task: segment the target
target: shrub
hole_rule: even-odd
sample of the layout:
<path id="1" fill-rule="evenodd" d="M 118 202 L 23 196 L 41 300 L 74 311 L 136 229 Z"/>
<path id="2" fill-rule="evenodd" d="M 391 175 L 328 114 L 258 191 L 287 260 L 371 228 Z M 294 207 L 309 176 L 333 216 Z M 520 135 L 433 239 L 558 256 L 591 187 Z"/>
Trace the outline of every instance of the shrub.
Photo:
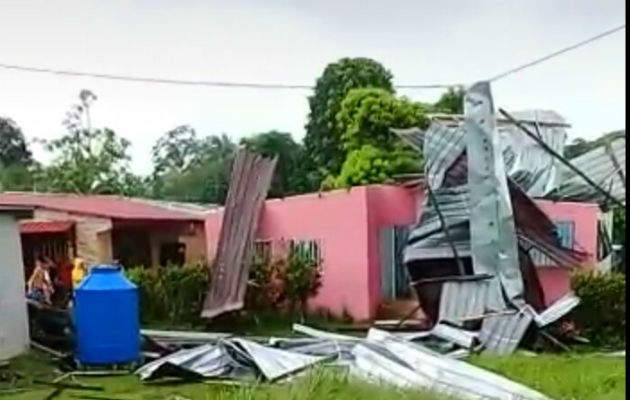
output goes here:
<path id="1" fill-rule="evenodd" d="M 153 269 L 146 269 L 142 267 L 134 268 L 126 271 L 127 277 L 139 287 L 141 318 L 143 323 L 168 321 L 173 324 L 191 324 L 199 321 L 201 311 L 209 280 L 209 276 L 207 268 L 200 266 L 170 266 Z"/>
<path id="2" fill-rule="evenodd" d="M 308 299 L 316 294 L 321 285 L 321 273 L 320 262 L 314 259 L 305 253 L 293 248 L 290 250 L 286 260 L 286 264 L 284 272 L 284 285 L 285 297 L 289 303 L 290 311 L 294 312 L 298 309 L 303 317 L 305 313 Z"/>
<path id="3" fill-rule="evenodd" d="M 572 287 L 577 296 L 581 298 L 581 304 L 575 311 L 575 321 L 578 328 L 593 344 L 612 347 L 625 346 L 625 336 L 626 310 L 625 305 L 626 283 L 624 274 L 614 273 L 589 272 L 575 275 L 572 279 Z"/>
<path id="4" fill-rule="evenodd" d="M 288 250 L 273 260 L 260 257 L 255 257 L 251 266 L 249 284 L 247 294 L 247 306 L 253 310 L 284 310 L 292 314 L 298 311 L 304 316 L 308 299 L 316 294 L 321 284 L 321 263 L 303 252 L 294 248 Z"/>

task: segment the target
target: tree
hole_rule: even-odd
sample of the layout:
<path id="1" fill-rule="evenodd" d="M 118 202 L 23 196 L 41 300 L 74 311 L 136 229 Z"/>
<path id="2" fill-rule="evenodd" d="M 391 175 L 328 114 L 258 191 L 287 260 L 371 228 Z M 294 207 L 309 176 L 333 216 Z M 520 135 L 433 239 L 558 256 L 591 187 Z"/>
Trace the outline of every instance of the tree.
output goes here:
<path id="1" fill-rule="evenodd" d="M 449 88 L 447 92 L 443 93 L 436 103 L 433 106 L 434 112 L 452 114 L 463 114 L 464 112 L 463 102 L 465 94 L 465 90 L 460 87 L 456 88 Z"/>
<path id="2" fill-rule="evenodd" d="M 31 152 L 29 150 L 22 132 L 18 125 L 10 119 L 0 118 L 0 166 L 6 166 L 19 164 L 24 166 L 28 165 L 33 161 Z"/>
<path id="3" fill-rule="evenodd" d="M 160 138 L 152 148 L 152 158 L 154 166 L 154 173 L 158 174 L 167 171 L 173 172 L 177 170 L 180 171 L 186 169 L 193 160 L 199 156 L 199 148 L 200 142 L 197 138 L 196 131 L 186 124 L 175 128 L 169 131 Z"/>
<path id="4" fill-rule="evenodd" d="M 43 171 L 45 188 L 51 191 L 82 193 L 115 194 L 136 194 L 141 191 L 139 187 L 140 178 L 133 176 L 129 169 L 130 158 L 127 152 L 131 142 L 123 138 L 118 137 L 114 131 L 107 128 L 92 130 L 89 112 L 91 103 L 96 99 L 96 95 L 84 89 L 79 96 L 81 104 L 73 106 L 62 123 L 67 127 L 67 132 L 59 138 L 44 142 L 46 149 L 54 153 L 55 157 L 52 165 Z"/>
<path id="5" fill-rule="evenodd" d="M 179 127 L 168 132 L 158 140 L 153 148 L 154 171 L 152 179 L 153 196 L 171 200 L 219 204 L 224 203 L 227 192 L 232 162 L 238 147 L 226 135 L 198 138 L 191 127 Z"/>
<path id="6" fill-rule="evenodd" d="M 360 148 L 350 152 L 347 157 L 338 176 L 334 178 L 331 174 L 326 178 L 322 184 L 322 189 L 326 190 L 338 188 L 346 188 L 358 185 L 366 185 L 376 183 L 384 183 L 397 174 L 411 173 L 416 172 L 420 169 L 420 163 L 418 154 L 414 150 L 401 147 L 391 151 L 387 151 L 369 144 L 365 144 Z"/>
<path id="7" fill-rule="evenodd" d="M 391 132 L 391 128 L 406 128 L 413 127 L 426 128 L 428 124 L 428 119 L 426 115 L 427 106 L 419 103 L 412 102 L 403 97 L 397 97 L 386 90 L 375 88 L 352 89 L 342 102 L 340 111 L 337 115 L 337 126 L 341 134 L 343 148 L 347 152 L 358 149 L 367 143 L 383 150 L 393 151 L 401 145 L 400 140 Z"/>
<path id="8" fill-rule="evenodd" d="M 410 101 L 403 97 L 398 97 L 387 91 L 375 88 L 352 89 L 343 101 L 337 117 L 337 125 L 342 134 L 342 145 L 348 154 L 338 175 L 327 178 L 324 187 L 343 187 L 386 182 L 398 174 L 412 173 L 421 171 L 421 156 L 414 150 L 410 148 L 391 132 L 391 128 L 406 128 L 413 127 L 426 128 L 428 121 L 426 114 L 428 106 Z"/>
<path id="9" fill-rule="evenodd" d="M 269 197 L 283 197 L 289 195 L 302 193 L 308 190 L 306 171 L 304 167 L 304 157 L 305 153 L 303 148 L 300 144 L 295 142 L 289 133 L 274 131 L 257 134 L 241 140 L 241 144 L 246 148 L 268 157 L 277 155 L 278 159 L 269 193 Z"/>
<path id="10" fill-rule="evenodd" d="M 345 159 L 345 153 L 341 145 L 341 132 L 337 128 L 336 117 L 341 107 L 341 103 L 349 91 L 356 88 L 375 87 L 393 93 L 392 74 L 376 61 L 366 58 L 344 58 L 336 62 L 327 65 L 322 74 L 317 80 L 313 95 L 309 97 L 310 112 L 308 118 L 304 143 L 310 163 L 309 167 L 314 173 L 314 179 L 319 180 L 327 174 L 337 174 Z"/>

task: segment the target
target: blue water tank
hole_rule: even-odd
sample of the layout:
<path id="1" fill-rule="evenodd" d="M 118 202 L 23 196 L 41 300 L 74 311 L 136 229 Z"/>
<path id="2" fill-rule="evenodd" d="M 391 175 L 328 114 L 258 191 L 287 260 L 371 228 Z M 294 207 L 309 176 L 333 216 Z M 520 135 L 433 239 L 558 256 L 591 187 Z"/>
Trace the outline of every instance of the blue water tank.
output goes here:
<path id="1" fill-rule="evenodd" d="M 74 311 L 77 341 L 77 358 L 81 364 L 121 364 L 137 361 L 140 357 L 140 331 L 137 287 L 126 278 L 120 268 L 112 266 L 98 266 L 91 269 L 90 273 L 75 290 L 75 298 Z"/>

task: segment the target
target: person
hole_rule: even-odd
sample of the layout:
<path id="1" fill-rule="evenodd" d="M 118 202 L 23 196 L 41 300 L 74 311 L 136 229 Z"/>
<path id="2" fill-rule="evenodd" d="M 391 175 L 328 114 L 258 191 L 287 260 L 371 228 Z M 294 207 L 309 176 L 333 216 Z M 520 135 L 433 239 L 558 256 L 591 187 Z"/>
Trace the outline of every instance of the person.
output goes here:
<path id="1" fill-rule="evenodd" d="M 87 269 L 85 263 L 83 259 L 77 257 L 74 261 L 74 267 L 72 271 L 72 281 L 73 289 L 76 289 L 83 280 L 87 274 Z"/>
<path id="2" fill-rule="evenodd" d="M 33 272 L 27 282 L 27 297 L 44 303 L 51 304 L 51 297 L 54 292 L 54 287 L 49 272 L 49 264 L 45 262 L 42 258 L 37 258 Z"/>

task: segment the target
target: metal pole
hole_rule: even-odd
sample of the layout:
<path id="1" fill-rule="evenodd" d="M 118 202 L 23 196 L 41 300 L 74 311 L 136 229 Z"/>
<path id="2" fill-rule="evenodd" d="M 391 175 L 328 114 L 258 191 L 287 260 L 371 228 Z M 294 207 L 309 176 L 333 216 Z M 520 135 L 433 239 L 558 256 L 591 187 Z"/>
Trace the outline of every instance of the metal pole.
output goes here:
<path id="1" fill-rule="evenodd" d="M 554 150 L 539 138 L 520 122 L 514 118 L 504 110 L 500 108 L 499 112 L 512 123 L 536 142 L 545 150 L 569 168 L 595 189 L 602 194 L 609 200 L 618 205 L 623 207 L 623 203 L 614 197 L 608 192 L 602 188 L 596 183 L 592 181 L 589 177 L 576 167 L 569 161 Z"/>
<path id="2" fill-rule="evenodd" d="M 431 201 L 435 209 L 445 234 L 447 241 L 448 241 L 456 261 L 457 265 L 460 275 L 465 275 L 465 269 L 463 264 L 458 254 L 455 244 L 450 235 L 449 230 L 442 213 L 441 212 L 437 201 L 431 188 L 427 183 L 427 190 Z"/>

